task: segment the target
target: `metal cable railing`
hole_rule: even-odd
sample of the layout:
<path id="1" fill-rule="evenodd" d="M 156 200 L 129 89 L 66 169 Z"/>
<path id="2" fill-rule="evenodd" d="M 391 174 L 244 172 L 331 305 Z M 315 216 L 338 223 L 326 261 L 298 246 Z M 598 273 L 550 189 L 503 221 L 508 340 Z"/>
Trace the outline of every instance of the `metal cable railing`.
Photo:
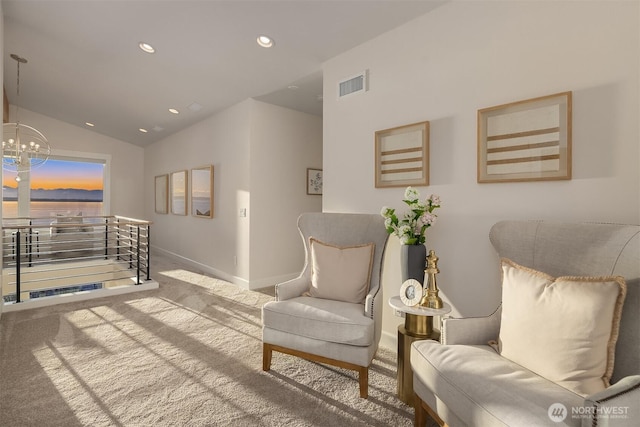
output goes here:
<path id="1" fill-rule="evenodd" d="M 5 303 L 20 303 L 30 299 L 73 292 L 113 287 L 133 284 L 138 285 L 150 280 L 150 222 L 141 220 L 117 216 L 59 216 L 46 218 L 4 218 L 2 228 L 2 295 Z"/>

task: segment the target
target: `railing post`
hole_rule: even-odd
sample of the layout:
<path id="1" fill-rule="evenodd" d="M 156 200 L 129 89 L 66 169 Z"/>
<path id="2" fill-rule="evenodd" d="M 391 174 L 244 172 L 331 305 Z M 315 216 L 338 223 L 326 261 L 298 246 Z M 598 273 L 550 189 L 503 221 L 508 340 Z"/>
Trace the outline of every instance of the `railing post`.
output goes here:
<path id="1" fill-rule="evenodd" d="M 107 218 L 105 218 L 105 237 L 104 248 L 105 248 L 104 252 L 105 258 L 106 260 L 108 257 L 108 235 L 109 223 L 109 219 Z"/>
<path id="2" fill-rule="evenodd" d="M 120 230 L 119 219 L 117 218 L 116 217 L 115 221 L 117 225 L 115 229 L 116 233 L 116 258 L 119 262 L 120 258 Z"/>
<path id="3" fill-rule="evenodd" d="M 133 267 L 133 246 L 132 242 L 133 238 L 132 225 L 128 223 L 127 228 L 128 233 L 127 248 L 128 258 L 129 264 L 129 268 L 132 269 Z"/>
<path id="4" fill-rule="evenodd" d="M 146 227 L 147 229 L 147 240 L 146 249 L 147 259 L 146 264 L 147 262 L 146 281 L 150 280 L 150 230 L 150 226 L 148 223 Z"/>
<path id="5" fill-rule="evenodd" d="M 16 303 L 20 303 L 21 297 L 20 281 L 21 271 L 21 255 L 20 251 L 21 241 L 21 233 L 19 227 L 16 232 L 16 243 L 17 241 L 16 250 Z"/>
<path id="6" fill-rule="evenodd" d="M 33 236 L 32 224 L 32 220 L 29 220 L 29 226 L 28 233 L 26 241 L 27 245 L 27 249 L 28 257 L 29 267 L 32 267 L 32 260 L 33 246 L 32 248 L 33 239 L 32 234 Z"/>
<path id="7" fill-rule="evenodd" d="M 136 236 L 137 242 L 137 249 L 136 253 L 137 259 L 137 270 L 136 268 L 137 274 L 137 278 L 136 283 L 137 285 L 141 284 L 140 277 L 140 240 L 141 242 L 140 235 L 140 227 L 138 224 L 137 228 L 137 232 Z"/>

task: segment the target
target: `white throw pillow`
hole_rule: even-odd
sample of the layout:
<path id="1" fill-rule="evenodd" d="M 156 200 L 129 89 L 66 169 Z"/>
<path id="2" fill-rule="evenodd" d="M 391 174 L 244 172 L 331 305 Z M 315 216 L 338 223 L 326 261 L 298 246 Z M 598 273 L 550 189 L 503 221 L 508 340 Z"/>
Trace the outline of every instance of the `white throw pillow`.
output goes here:
<path id="1" fill-rule="evenodd" d="M 499 341 L 501 355 L 538 374 L 584 397 L 607 388 L 613 371 L 615 346 L 617 340 L 622 307 L 626 293 L 626 284 L 622 277 L 554 277 L 519 265 L 507 259 L 502 259 L 503 278 L 502 289 L 502 315 Z"/>
<path id="2" fill-rule="evenodd" d="M 374 250 L 374 243 L 345 247 L 341 247 L 322 242 L 312 237 L 310 239 L 311 265 L 312 271 L 310 288 L 308 294 L 313 297 L 336 300 L 354 303 L 363 303 L 369 289 Z"/>

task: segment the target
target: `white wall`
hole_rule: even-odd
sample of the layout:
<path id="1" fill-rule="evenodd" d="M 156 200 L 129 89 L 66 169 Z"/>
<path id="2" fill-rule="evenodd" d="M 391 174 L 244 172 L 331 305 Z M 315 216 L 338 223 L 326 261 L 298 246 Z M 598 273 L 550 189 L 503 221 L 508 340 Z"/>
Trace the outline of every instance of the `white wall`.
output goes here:
<path id="1" fill-rule="evenodd" d="M 240 208 L 249 209 L 249 155 L 251 102 L 247 100 L 145 148 L 145 215 L 154 221 L 152 240 L 153 247 L 174 255 L 230 280 L 249 280 L 249 217 L 241 218 L 237 214 Z M 214 165 L 214 219 L 193 218 L 189 209 L 187 217 L 170 214 L 158 214 L 154 212 L 154 177 L 181 170 L 186 170 L 206 165 Z"/>
<path id="2" fill-rule="evenodd" d="M 402 209 L 403 188 L 374 189 L 374 131 L 427 120 L 431 123 L 430 186 L 419 188 L 424 196 L 434 193 L 442 197 L 439 222 L 428 231 L 427 246 L 440 256 L 438 281 L 444 298 L 454 306 L 453 316 L 474 316 L 490 314 L 500 301 L 500 289 L 497 259 L 488 240 L 489 227 L 500 219 L 543 219 L 640 223 L 639 127 L 639 15 L 637 2 L 557 2 L 455 1 L 324 63 L 324 211 L 363 212 L 377 213 L 384 204 Z M 476 183 L 476 113 L 482 108 L 564 91 L 573 91 L 573 180 L 565 181 L 487 184 Z M 387 297 L 397 294 L 400 284 L 398 240 L 392 236 L 388 246 L 383 287 Z M 370 92 L 336 100 L 336 82 L 367 68 L 370 74 Z M 384 344 L 393 345 L 399 320 L 387 307 L 383 321 Z"/>
<path id="3" fill-rule="evenodd" d="M 252 287 L 268 286 L 300 273 L 304 262 L 304 247 L 296 226 L 298 216 L 303 212 L 322 211 L 322 197 L 317 195 L 307 195 L 306 180 L 307 167 L 322 168 L 322 118 L 254 100 L 252 112 L 251 135 L 251 238 L 250 258 Z"/>
<path id="4" fill-rule="evenodd" d="M 152 241 L 155 248 L 171 255 L 224 279 L 248 288 L 264 287 L 299 274 L 304 258 L 295 220 L 301 212 L 310 210 L 321 211 L 321 198 L 317 196 L 306 196 L 305 185 L 306 166 L 322 167 L 322 122 L 321 118 L 248 99 L 182 131 L 147 147 L 145 153 L 146 215 L 154 220 Z M 214 219 L 209 219 L 154 213 L 154 176 L 211 163 L 214 167 Z M 246 218 L 239 215 L 240 209 L 246 209 Z"/>

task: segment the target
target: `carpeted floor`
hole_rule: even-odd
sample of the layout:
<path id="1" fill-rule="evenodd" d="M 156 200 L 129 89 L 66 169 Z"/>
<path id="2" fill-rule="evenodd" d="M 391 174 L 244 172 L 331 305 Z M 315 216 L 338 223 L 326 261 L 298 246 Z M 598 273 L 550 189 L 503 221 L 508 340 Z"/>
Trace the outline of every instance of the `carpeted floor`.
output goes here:
<path id="1" fill-rule="evenodd" d="M 161 284 L 158 290 L 3 314 L 0 323 L 0 426 L 28 426 L 376 426 L 411 426 L 413 418 L 413 409 L 399 401 L 396 395 L 396 354 L 381 347 L 370 371 L 369 399 L 359 399 L 357 378 L 354 372 L 309 362 L 275 352 L 270 373 L 261 371 L 261 306 L 273 297 L 267 292 L 244 291 L 233 285 L 196 272 L 161 256 L 152 258 L 152 276 Z"/>

